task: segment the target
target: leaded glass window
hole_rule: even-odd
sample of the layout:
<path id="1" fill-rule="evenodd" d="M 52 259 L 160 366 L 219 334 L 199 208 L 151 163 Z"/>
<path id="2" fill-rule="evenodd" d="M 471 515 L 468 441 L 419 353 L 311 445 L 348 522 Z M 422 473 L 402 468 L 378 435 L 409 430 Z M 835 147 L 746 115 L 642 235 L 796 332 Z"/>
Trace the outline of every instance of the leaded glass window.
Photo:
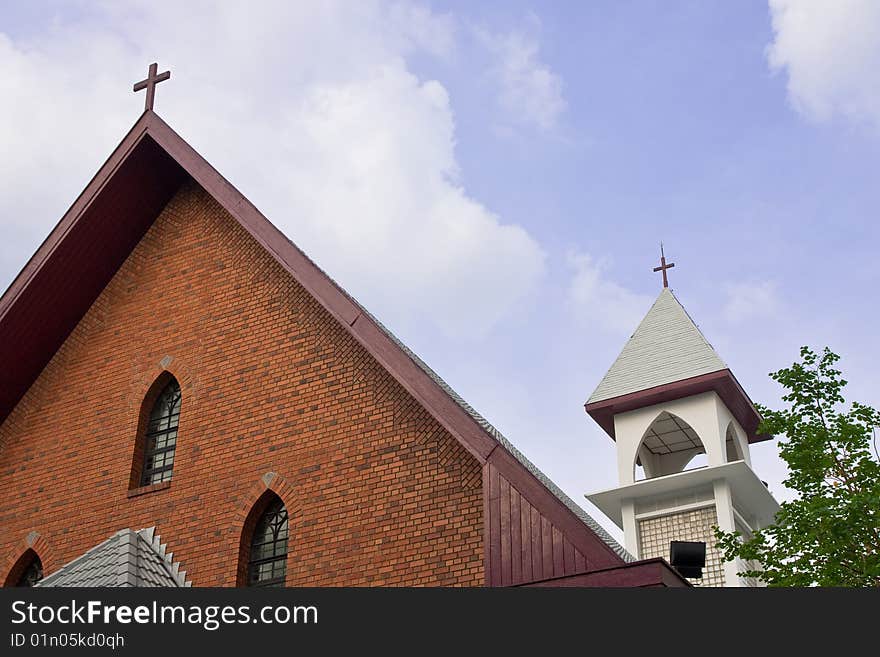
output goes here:
<path id="1" fill-rule="evenodd" d="M 178 382 L 172 379 L 159 395 L 151 411 L 145 437 L 144 454 L 144 463 L 140 485 L 149 485 L 171 480 L 172 474 L 181 404 L 181 392 Z"/>
<path id="2" fill-rule="evenodd" d="M 16 586 L 21 587 L 34 587 L 43 577 L 43 571 L 42 564 L 39 558 L 36 555 L 22 574 Z"/>
<path id="3" fill-rule="evenodd" d="M 283 587 L 285 582 L 288 535 L 288 517 L 286 509 L 280 499 L 275 499 L 268 507 L 258 521 L 252 538 L 248 568 L 248 586 L 273 587 Z"/>

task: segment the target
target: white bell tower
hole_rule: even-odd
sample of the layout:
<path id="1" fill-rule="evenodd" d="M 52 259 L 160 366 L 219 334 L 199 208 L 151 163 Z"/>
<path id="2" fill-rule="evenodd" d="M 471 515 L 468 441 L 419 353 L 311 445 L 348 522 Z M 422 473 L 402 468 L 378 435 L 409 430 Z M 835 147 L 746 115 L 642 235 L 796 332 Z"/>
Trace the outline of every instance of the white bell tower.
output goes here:
<path id="1" fill-rule="evenodd" d="M 750 444 L 771 438 L 756 432 L 761 417 L 742 388 L 666 284 L 665 257 L 662 262 L 664 289 L 587 402 L 586 411 L 616 441 L 619 487 L 586 496 L 624 531 L 626 549 L 638 559 L 661 557 L 670 560 L 670 541 L 705 541 L 707 560 L 702 579 L 689 580 L 698 586 L 749 586 L 755 583 L 736 576 L 746 565 L 735 562 L 722 563 L 714 544 L 713 524 L 727 531 L 739 530 L 745 536 L 771 522 L 779 506 L 751 467 Z"/>

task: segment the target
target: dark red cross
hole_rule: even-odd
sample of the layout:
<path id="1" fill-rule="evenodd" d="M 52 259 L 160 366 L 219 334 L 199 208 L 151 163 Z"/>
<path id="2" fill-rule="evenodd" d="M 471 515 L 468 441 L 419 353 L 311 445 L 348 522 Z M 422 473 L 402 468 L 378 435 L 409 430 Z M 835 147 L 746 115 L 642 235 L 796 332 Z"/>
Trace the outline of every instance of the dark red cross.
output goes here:
<path id="1" fill-rule="evenodd" d="M 665 255 L 663 251 L 663 246 L 661 242 L 661 265 L 653 269 L 654 272 L 662 271 L 663 283 L 663 288 L 668 288 L 667 270 L 672 268 L 676 265 L 673 263 L 666 264 Z"/>
<path id="2" fill-rule="evenodd" d="M 134 84 L 133 91 L 137 92 L 143 89 L 147 89 L 145 104 L 145 110 L 152 110 L 154 105 L 155 89 L 155 85 L 172 77 L 169 70 L 157 75 L 157 63 L 152 63 L 149 67 L 147 78 Z"/>

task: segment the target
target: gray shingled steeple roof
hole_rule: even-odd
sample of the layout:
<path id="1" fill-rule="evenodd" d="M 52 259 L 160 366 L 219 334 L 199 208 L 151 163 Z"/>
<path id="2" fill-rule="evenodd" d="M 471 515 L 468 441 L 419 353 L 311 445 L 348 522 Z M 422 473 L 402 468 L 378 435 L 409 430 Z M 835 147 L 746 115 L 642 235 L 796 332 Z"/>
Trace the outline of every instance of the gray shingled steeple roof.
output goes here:
<path id="1" fill-rule="evenodd" d="M 173 562 L 172 553 L 166 553 L 166 545 L 161 543 L 160 538 L 155 532 L 155 526 L 141 530 L 123 529 L 50 575 L 36 585 L 43 587 L 190 587 L 192 582 L 187 581 L 185 571 L 181 571 L 179 562 Z"/>
<path id="2" fill-rule="evenodd" d="M 664 288 L 588 401 L 592 403 L 609 399 L 725 369 L 726 365 L 711 346 L 679 301 L 668 288 Z"/>

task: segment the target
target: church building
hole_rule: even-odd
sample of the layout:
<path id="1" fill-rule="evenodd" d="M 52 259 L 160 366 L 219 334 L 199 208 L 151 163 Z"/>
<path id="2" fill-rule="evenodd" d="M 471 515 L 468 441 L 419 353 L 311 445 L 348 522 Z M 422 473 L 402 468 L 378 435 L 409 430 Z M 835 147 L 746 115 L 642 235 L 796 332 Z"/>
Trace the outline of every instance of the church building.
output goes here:
<path id="1" fill-rule="evenodd" d="M 590 498 L 625 530 L 626 547 L 619 544 L 373 316 L 322 271 L 153 111 L 154 84 L 168 77 L 151 65 L 148 79 L 134 87 L 148 90 L 145 111 L 0 299 L 0 581 L 9 586 L 689 586 L 671 565 L 661 543 L 674 536 L 675 514 L 710 499 L 732 500 L 720 525 L 767 520 L 753 504 L 747 444 L 755 440 L 756 414 L 732 376 L 676 351 L 639 352 L 644 323 L 679 318 L 671 292 L 662 295 L 586 408 L 619 445 L 622 488 Z M 685 460 L 657 449 L 654 436 L 669 444 L 669 421 L 696 447 L 695 431 L 720 477 L 688 478 L 686 486 L 649 488 Z M 640 464 L 653 479 L 634 484 L 626 465 L 637 451 Z M 687 361 L 658 375 L 658 361 Z M 650 439 L 635 436 L 650 415 Z M 715 433 L 709 418 L 730 423 Z"/>

